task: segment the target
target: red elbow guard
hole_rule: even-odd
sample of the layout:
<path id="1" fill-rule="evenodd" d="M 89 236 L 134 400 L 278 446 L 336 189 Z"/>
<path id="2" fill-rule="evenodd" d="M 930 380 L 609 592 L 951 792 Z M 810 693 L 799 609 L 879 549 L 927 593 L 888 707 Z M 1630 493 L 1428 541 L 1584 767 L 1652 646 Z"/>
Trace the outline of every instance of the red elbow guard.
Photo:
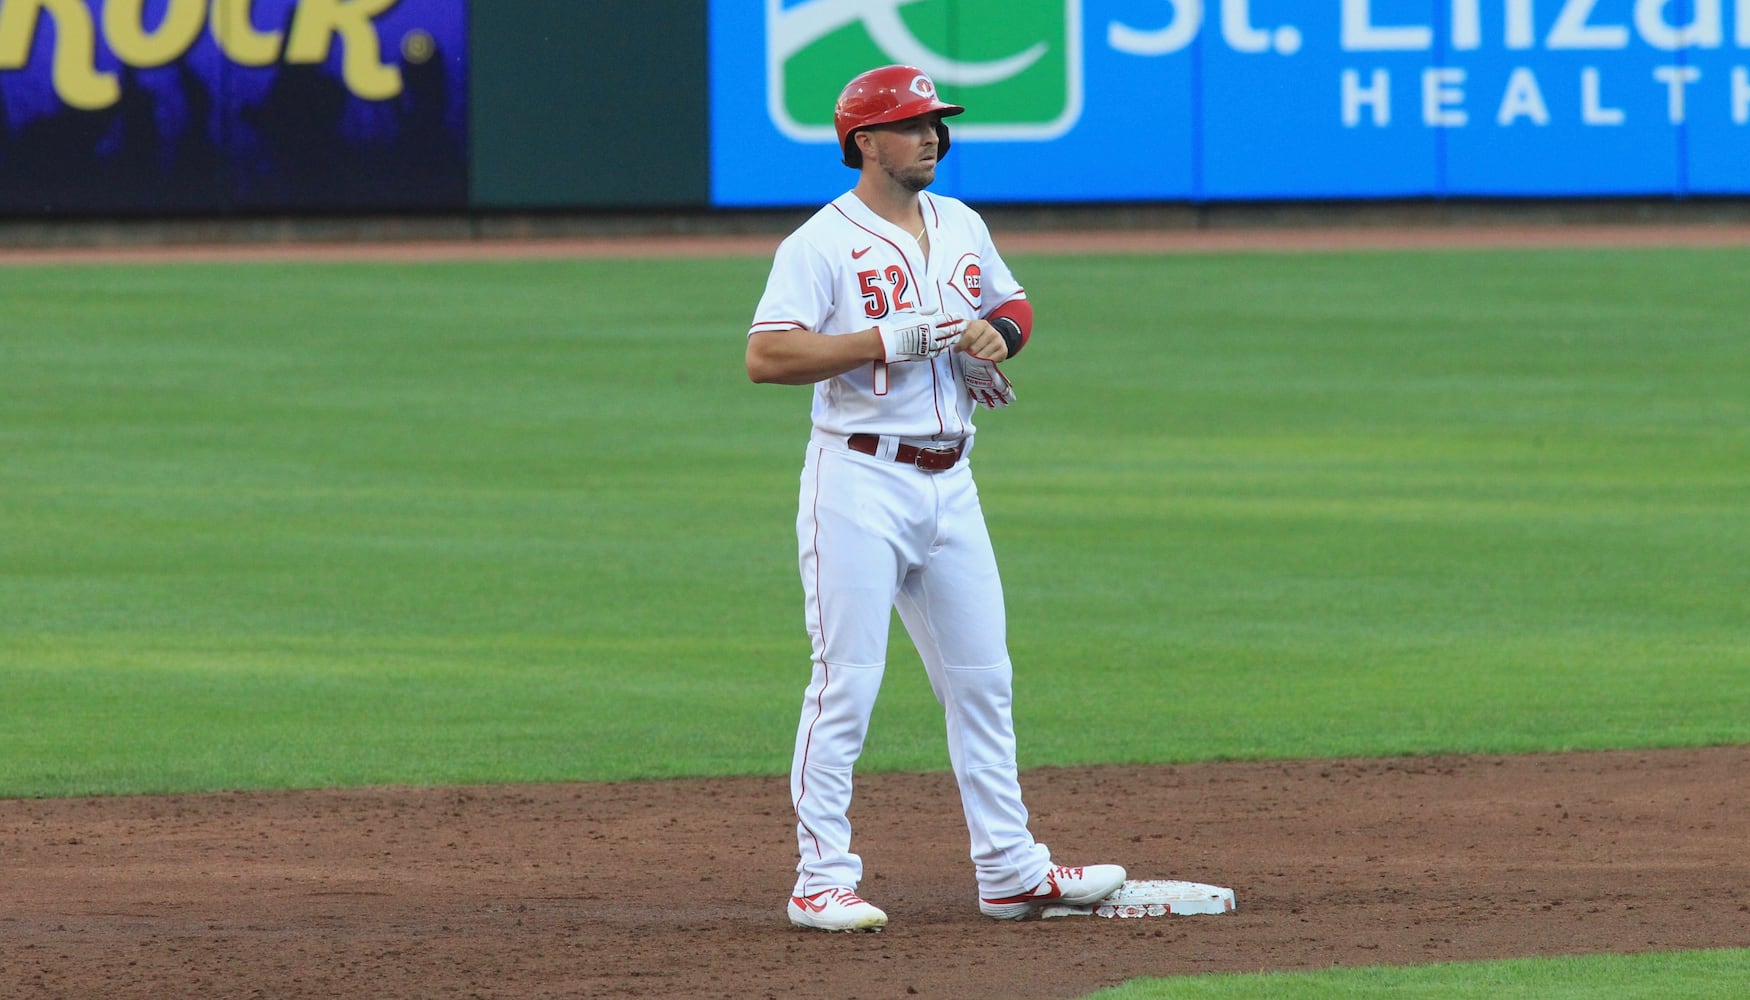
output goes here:
<path id="1" fill-rule="evenodd" d="M 1010 358 L 1017 354 L 1029 339 L 1033 322 L 1033 309 L 1026 298 L 1015 298 L 1003 303 L 987 319 L 1004 338 Z"/>

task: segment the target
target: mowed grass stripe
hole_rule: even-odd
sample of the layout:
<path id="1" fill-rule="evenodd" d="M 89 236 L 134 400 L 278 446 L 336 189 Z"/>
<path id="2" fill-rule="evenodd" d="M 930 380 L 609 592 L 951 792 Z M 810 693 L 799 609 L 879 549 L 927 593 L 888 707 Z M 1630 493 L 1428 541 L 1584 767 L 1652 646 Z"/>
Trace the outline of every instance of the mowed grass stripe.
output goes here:
<path id="1" fill-rule="evenodd" d="M 0 277 L 0 673 L 10 720 L 0 735 L 0 795 L 783 773 L 807 666 L 792 527 L 809 392 L 746 383 L 740 353 L 765 260 L 18 268 Z M 1750 355 L 1742 329 L 1750 252 L 1731 249 L 1014 258 L 1041 315 L 1037 341 L 1012 365 L 1019 405 L 985 417 L 976 461 L 1008 592 L 1024 765 L 1738 743 L 1750 738 L 1750 526 Z M 945 768 L 939 711 L 897 626 L 890 673 L 864 764 L 871 770 Z"/>

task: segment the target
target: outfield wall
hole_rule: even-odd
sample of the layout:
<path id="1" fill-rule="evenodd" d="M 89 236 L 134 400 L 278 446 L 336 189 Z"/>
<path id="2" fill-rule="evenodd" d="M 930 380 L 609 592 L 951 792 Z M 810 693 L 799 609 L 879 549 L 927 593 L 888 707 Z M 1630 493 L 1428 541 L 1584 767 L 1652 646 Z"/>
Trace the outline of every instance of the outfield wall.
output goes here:
<path id="1" fill-rule="evenodd" d="M 329 213 L 497 213 L 776 210 L 817 204 L 844 189 L 851 176 L 835 159 L 831 102 L 850 69 L 894 60 L 925 64 L 947 99 L 966 104 L 937 188 L 984 205 L 1327 203 L 1492 200 L 1706 199 L 1750 196 L 1750 0 L 877 0 L 0 0 L 0 215 L 14 220 Z"/>

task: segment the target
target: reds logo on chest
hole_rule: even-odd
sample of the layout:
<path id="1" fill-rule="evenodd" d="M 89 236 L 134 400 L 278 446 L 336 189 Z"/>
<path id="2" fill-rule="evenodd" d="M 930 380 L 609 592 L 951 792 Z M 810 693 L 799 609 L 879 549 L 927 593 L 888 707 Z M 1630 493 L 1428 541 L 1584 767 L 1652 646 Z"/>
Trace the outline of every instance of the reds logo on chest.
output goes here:
<path id="1" fill-rule="evenodd" d="M 949 287 L 962 299 L 967 307 L 976 310 L 982 305 L 982 272 L 979 255 L 969 253 L 964 255 L 956 262 L 948 282 Z"/>

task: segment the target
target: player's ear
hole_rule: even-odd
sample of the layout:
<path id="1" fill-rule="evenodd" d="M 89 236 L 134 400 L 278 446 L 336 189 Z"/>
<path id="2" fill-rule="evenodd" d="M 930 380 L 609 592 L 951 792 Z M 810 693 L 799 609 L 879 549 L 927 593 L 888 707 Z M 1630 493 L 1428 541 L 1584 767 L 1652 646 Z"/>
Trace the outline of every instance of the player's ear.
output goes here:
<path id="1" fill-rule="evenodd" d="M 873 158 L 876 151 L 875 140 L 872 130 L 866 129 L 861 129 L 852 134 L 851 141 L 856 144 L 857 151 L 860 155 L 857 166 L 861 166 L 861 161 Z"/>

